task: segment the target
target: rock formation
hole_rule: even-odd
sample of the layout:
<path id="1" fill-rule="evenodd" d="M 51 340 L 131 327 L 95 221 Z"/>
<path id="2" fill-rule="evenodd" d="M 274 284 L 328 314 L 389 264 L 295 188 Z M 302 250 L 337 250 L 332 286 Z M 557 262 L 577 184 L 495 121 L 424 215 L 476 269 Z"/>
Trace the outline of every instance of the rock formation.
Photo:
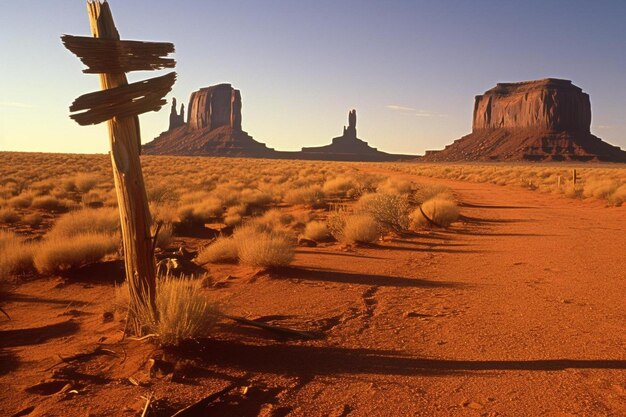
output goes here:
<path id="1" fill-rule="evenodd" d="M 256 141 L 241 128 L 241 96 L 239 90 L 233 89 L 230 84 L 220 84 L 198 90 L 191 94 L 188 107 L 188 121 L 184 124 L 184 105 L 181 109 L 181 115 L 176 114 L 176 102 L 174 98 L 170 118 L 170 128 L 152 141 L 143 146 L 143 154 L 176 155 L 235 156 L 246 157 L 272 157 L 275 152 L 261 143 Z"/>
<path id="2" fill-rule="evenodd" d="M 169 129 L 150 142 L 143 146 L 143 153 L 150 155 L 187 155 L 210 156 L 255 157 L 282 159 L 332 160 L 361 161 L 385 161 L 416 158 L 415 156 L 387 154 L 371 147 L 364 141 L 357 138 L 355 110 L 350 111 L 348 117 L 348 126 L 344 128 L 342 136 L 334 138 L 330 145 L 311 148 L 303 148 L 301 152 L 278 152 L 255 140 L 242 129 L 242 118 L 241 114 L 242 104 L 240 92 L 228 84 L 220 84 L 200 89 L 191 94 L 188 107 L 188 121 L 184 123 L 184 106 L 181 107 L 181 113 L 177 115 L 175 98 L 172 104 Z"/>
<path id="3" fill-rule="evenodd" d="M 591 111 L 589 96 L 568 80 L 548 78 L 541 80 L 513 83 L 499 83 L 493 88 L 475 98 L 472 129 L 472 133 L 457 140 L 440 151 L 428 151 L 421 159 L 426 161 L 535 160 L 575 160 L 626 161 L 626 152 L 603 141 L 590 133 Z"/>
<path id="4" fill-rule="evenodd" d="M 319 147 L 304 147 L 297 157 L 304 159 L 338 160 L 353 161 L 386 161 L 407 159 L 411 156 L 390 154 L 379 151 L 375 148 L 369 146 L 368 143 L 358 138 L 356 128 L 356 110 L 352 109 L 348 114 L 348 127 L 344 126 L 342 136 L 333 138 L 331 144 Z"/>
<path id="5" fill-rule="evenodd" d="M 181 104 L 180 115 L 176 109 L 176 98 L 172 98 L 172 103 L 169 120 L 169 126 L 168 130 L 172 130 L 183 125 L 185 123 L 184 118 L 184 104 Z"/>

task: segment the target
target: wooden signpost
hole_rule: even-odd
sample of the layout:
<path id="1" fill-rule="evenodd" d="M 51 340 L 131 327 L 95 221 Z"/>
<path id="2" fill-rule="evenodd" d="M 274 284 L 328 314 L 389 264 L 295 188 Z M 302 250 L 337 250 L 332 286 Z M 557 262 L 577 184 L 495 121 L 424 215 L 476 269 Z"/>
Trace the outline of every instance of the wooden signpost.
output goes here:
<path id="1" fill-rule="evenodd" d="M 153 250 L 153 237 L 150 232 L 151 220 L 139 156 L 141 148 L 138 114 L 160 109 L 166 102 L 163 98 L 171 89 L 176 79 L 174 72 L 145 81 L 128 84 L 125 72 L 141 70 L 153 70 L 175 67 L 174 59 L 165 57 L 174 51 L 174 45 L 170 43 L 142 42 L 121 40 L 114 23 L 109 4 L 98 0 L 87 0 L 87 9 L 93 37 L 62 36 L 63 44 L 87 66 L 85 73 L 96 73 L 100 75 L 101 91 L 87 94 L 76 99 L 70 108 L 71 118 L 82 125 L 96 124 L 107 121 L 108 125 L 113 173 L 120 215 L 126 276 L 130 292 L 129 323 L 137 335 L 142 335 L 142 326 L 136 315 L 141 311 L 143 317 L 146 313 L 155 321 L 159 320 L 155 301 L 156 291 L 156 271 Z"/>

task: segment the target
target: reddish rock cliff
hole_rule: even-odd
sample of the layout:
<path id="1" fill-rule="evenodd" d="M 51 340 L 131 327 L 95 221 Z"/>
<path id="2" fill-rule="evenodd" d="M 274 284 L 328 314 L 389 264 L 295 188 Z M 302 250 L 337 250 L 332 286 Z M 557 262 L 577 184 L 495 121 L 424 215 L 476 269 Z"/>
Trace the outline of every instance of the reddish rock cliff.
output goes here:
<path id="1" fill-rule="evenodd" d="M 429 151 L 421 159 L 427 161 L 502 160 L 577 160 L 626 161 L 626 152 L 603 141 L 590 133 L 591 111 L 589 96 L 568 80 L 549 78 L 542 80 L 514 83 L 502 83 L 475 98 L 472 133 L 459 139 L 441 151 Z"/>
<path id="2" fill-rule="evenodd" d="M 241 98 L 239 90 L 234 90 L 230 84 L 220 84 L 198 90 L 192 93 L 188 106 L 189 112 L 188 120 L 189 128 L 193 130 L 209 128 L 207 129 L 212 130 L 224 126 L 228 126 L 234 130 L 241 130 Z"/>
<path id="3" fill-rule="evenodd" d="M 254 157 L 272 157 L 276 152 L 257 141 L 241 129 L 241 96 L 239 90 L 233 89 L 230 84 L 221 84 L 197 90 L 191 94 L 188 107 L 188 123 L 176 124 L 181 116 L 175 114 L 175 103 L 170 116 L 170 129 L 142 147 L 145 154 L 168 155 L 192 155 Z"/>

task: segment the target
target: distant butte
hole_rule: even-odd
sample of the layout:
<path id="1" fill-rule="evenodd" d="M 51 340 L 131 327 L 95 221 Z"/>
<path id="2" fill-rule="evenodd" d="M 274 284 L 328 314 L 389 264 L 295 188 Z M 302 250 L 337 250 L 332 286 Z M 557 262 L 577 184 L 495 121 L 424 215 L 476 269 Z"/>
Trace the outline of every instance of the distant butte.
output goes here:
<path id="1" fill-rule="evenodd" d="M 276 151 L 255 140 L 247 133 L 242 130 L 242 104 L 240 91 L 235 89 L 229 84 L 220 84 L 200 89 L 192 93 L 189 101 L 187 122 L 184 121 L 184 104 L 178 113 L 174 98 L 169 117 L 169 128 L 152 141 L 143 146 L 143 153 L 150 155 L 224 156 L 235 157 L 258 157 L 280 159 L 334 160 L 355 161 L 386 161 L 416 158 L 414 155 L 394 155 L 379 151 L 357 137 L 356 128 L 356 110 L 350 111 L 348 127 L 344 127 L 343 135 L 333 139 L 330 145 L 318 147 L 304 148 L 299 152 L 290 152 Z"/>
<path id="2" fill-rule="evenodd" d="M 493 88 L 475 98 L 472 133 L 461 138 L 439 151 L 429 151 L 419 160 L 426 161 L 599 161 L 626 162 L 626 152 L 603 141 L 590 133 L 591 111 L 589 96 L 568 80 L 548 78 L 547 79 L 514 83 L 499 83 Z"/>
<path id="3" fill-rule="evenodd" d="M 342 160 L 347 161 L 391 161 L 411 158 L 411 156 L 390 154 L 380 151 L 368 145 L 368 143 L 358 138 L 356 128 L 356 110 L 352 109 L 348 115 L 348 127 L 344 126 L 343 132 L 342 136 L 333 138 L 331 144 L 319 147 L 306 147 L 302 148 L 301 155 L 302 159 Z"/>
<path id="4" fill-rule="evenodd" d="M 150 142 L 143 146 L 143 154 L 162 155 L 215 156 L 248 157 L 273 157 L 276 152 L 265 145 L 256 141 L 246 132 L 242 130 L 241 103 L 241 96 L 239 90 L 234 89 L 230 84 L 219 84 L 192 92 L 188 107 L 188 122 L 184 123 L 184 106 L 180 114 L 176 114 L 176 102 L 174 98 L 171 110 L 169 129 Z"/>

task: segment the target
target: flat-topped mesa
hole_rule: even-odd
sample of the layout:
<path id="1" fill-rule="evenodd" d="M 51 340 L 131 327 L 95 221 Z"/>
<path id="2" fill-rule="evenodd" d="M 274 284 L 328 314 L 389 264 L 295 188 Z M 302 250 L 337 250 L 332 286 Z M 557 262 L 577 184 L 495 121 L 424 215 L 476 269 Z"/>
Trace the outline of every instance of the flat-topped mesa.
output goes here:
<path id="1" fill-rule="evenodd" d="M 144 154 L 163 155 L 194 155 L 217 156 L 258 157 L 272 157 L 276 152 L 264 144 L 256 141 L 247 133 L 242 130 L 241 117 L 242 102 L 239 90 L 234 89 L 230 84 L 219 84 L 197 90 L 191 94 L 188 109 L 188 122 L 184 124 L 184 107 L 181 108 L 181 114 L 176 114 L 176 102 L 174 98 L 170 115 L 170 128 L 152 141 L 143 146 Z"/>
<path id="2" fill-rule="evenodd" d="M 475 98 L 473 122 L 473 133 L 482 129 L 515 128 L 533 129 L 549 132 L 579 132 L 590 133 L 591 109 L 589 95 L 567 80 L 548 78 L 542 80 L 512 83 L 499 83 L 493 88 Z"/>
<path id="3" fill-rule="evenodd" d="M 461 138 L 439 151 L 428 151 L 420 160 L 427 161 L 566 161 L 603 161 L 626 162 L 626 152 L 601 140 L 590 132 L 591 116 L 590 97 L 569 80 L 547 78 L 541 80 L 512 83 L 499 83 L 493 88 L 475 98 L 472 128 L 472 133 Z"/>
<path id="4" fill-rule="evenodd" d="M 240 91 L 235 89 L 229 84 L 220 84 L 204 88 L 192 93 L 189 103 L 188 125 L 191 130 L 207 129 L 210 131 L 223 126 L 228 126 L 236 131 L 241 131 L 241 109 L 242 105 Z"/>

